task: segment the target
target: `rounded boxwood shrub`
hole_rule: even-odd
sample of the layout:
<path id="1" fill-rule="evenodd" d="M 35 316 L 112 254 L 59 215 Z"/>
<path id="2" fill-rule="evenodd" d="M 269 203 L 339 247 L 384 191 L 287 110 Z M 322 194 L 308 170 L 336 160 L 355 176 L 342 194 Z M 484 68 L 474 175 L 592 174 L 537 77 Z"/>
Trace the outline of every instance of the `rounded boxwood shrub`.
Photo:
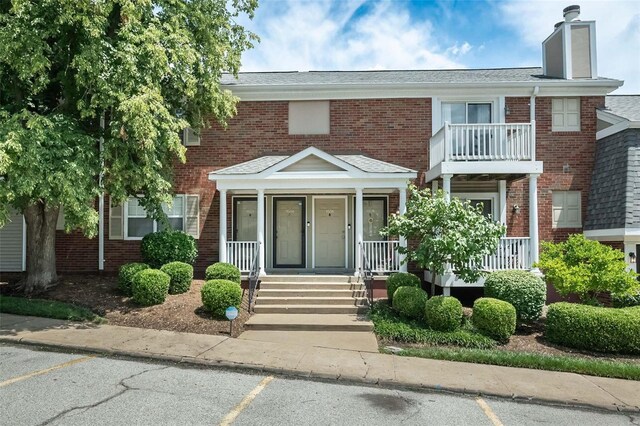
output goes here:
<path id="1" fill-rule="evenodd" d="M 137 273 L 133 278 L 132 288 L 133 300 L 138 304 L 146 306 L 160 304 L 164 302 L 168 293 L 170 282 L 170 278 L 168 274 L 156 269 L 146 269 Z"/>
<path id="2" fill-rule="evenodd" d="M 454 297 L 448 296 L 435 296 L 426 301 L 424 309 L 424 318 L 430 328 L 440 331 L 454 331 L 461 326 L 463 315 L 462 305 L 459 300 Z"/>
<path id="3" fill-rule="evenodd" d="M 547 288 L 542 279 L 527 271 L 512 270 L 510 271 L 497 271 L 488 275 L 484 285 L 484 293 L 486 297 L 493 298 L 508 302 L 513 305 L 516 310 L 518 320 L 523 322 L 534 321 L 540 318 L 546 299 Z"/>
<path id="4" fill-rule="evenodd" d="M 132 286 L 133 277 L 139 272 L 146 269 L 150 268 L 148 264 L 142 263 L 130 263 L 122 265 L 119 269 L 118 278 L 118 287 L 122 293 L 128 296 L 131 296 L 132 292 L 131 288 Z"/>
<path id="5" fill-rule="evenodd" d="M 207 268 L 205 274 L 205 278 L 207 281 L 212 280 L 226 280 L 234 282 L 240 284 L 241 280 L 241 274 L 239 269 L 234 265 L 227 263 L 219 262 L 212 265 Z"/>
<path id="6" fill-rule="evenodd" d="M 397 311 L 399 314 L 412 319 L 422 319 L 424 313 L 424 309 L 428 296 L 426 292 L 420 288 L 405 286 L 398 288 L 394 294 L 393 299 L 393 309 Z"/>
<path id="7" fill-rule="evenodd" d="M 190 288 L 193 277 L 193 267 L 187 263 L 181 262 L 171 262 L 164 265 L 159 269 L 170 276 L 169 294 L 178 294 L 187 292 Z"/>
<path id="8" fill-rule="evenodd" d="M 211 312 L 217 317 L 224 317 L 226 308 L 233 306 L 239 309 L 242 301 L 242 290 L 239 284 L 228 280 L 218 279 L 213 279 L 205 282 L 201 290 L 201 296 L 202 302 L 206 309 Z"/>
<path id="9" fill-rule="evenodd" d="M 165 264 L 176 261 L 192 264 L 194 263 L 198 252 L 195 240 L 193 237 L 181 231 L 166 230 L 158 232 L 150 233 L 143 237 L 141 245 L 141 253 L 144 261 L 154 268 L 158 268 Z"/>
<path id="10" fill-rule="evenodd" d="M 392 304 L 394 292 L 400 287 L 405 286 L 421 288 L 421 282 L 420 278 L 413 274 L 402 272 L 394 273 L 389 276 L 386 281 L 386 286 L 389 304 Z"/>
<path id="11" fill-rule="evenodd" d="M 574 348 L 604 352 L 616 352 L 632 354 L 640 354 L 640 307 L 618 308 L 609 308 L 561 302 L 550 304 L 547 315 L 545 336 L 551 342 Z"/>
<path id="12" fill-rule="evenodd" d="M 486 298 L 480 298 L 475 301 L 473 306 L 472 323 L 479 332 L 495 340 L 502 342 L 506 342 L 515 331 L 517 314 L 515 308 L 511 303 L 493 298 L 484 297 Z"/>

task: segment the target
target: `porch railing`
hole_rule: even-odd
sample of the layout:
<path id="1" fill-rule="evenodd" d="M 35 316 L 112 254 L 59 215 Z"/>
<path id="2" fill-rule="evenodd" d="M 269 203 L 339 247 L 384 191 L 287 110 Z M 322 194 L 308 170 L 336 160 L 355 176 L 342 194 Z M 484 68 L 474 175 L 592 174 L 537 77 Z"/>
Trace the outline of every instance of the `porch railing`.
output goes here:
<path id="1" fill-rule="evenodd" d="M 390 241 L 362 241 L 362 254 L 368 259 L 369 265 L 372 271 L 381 273 L 398 272 L 400 269 L 400 257 L 397 250 L 399 246 L 399 241 L 395 240 Z"/>
<path id="2" fill-rule="evenodd" d="M 259 253 L 260 243 L 258 242 L 255 247 L 255 251 L 254 252 L 248 277 L 248 282 L 249 286 L 248 291 L 248 310 L 250 314 L 253 310 L 253 302 L 259 281 L 260 268 Z"/>
<path id="3" fill-rule="evenodd" d="M 530 237 L 503 237 L 500 241 L 498 248 L 495 254 L 486 256 L 483 261 L 483 269 L 491 271 L 502 270 L 526 270 L 531 269 L 530 252 Z"/>
<path id="4" fill-rule="evenodd" d="M 239 268 L 241 272 L 249 273 L 251 269 L 253 260 L 259 244 L 257 241 L 229 241 L 227 244 L 227 254 L 228 262 Z"/>
<path id="5" fill-rule="evenodd" d="M 430 140 L 430 164 L 431 168 L 444 161 L 535 161 L 535 121 L 529 123 L 497 123 L 475 124 L 452 124 L 447 122 Z"/>
<path id="6" fill-rule="evenodd" d="M 361 252 L 361 256 L 360 277 L 362 277 L 365 286 L 367 299 L 369 303 L 369 307 L 373 305 L 373 275 L 370 262 L 365 250 L 364 251 L 363 242 L 360 242 Z"/>

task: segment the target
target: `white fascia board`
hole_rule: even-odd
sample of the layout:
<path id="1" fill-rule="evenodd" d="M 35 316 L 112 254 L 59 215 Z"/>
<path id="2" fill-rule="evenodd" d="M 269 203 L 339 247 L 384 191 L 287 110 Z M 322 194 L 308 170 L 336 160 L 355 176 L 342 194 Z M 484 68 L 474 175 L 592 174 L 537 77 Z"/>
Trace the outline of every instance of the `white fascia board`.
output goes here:
<path id="1" fill-rule="evenodd" d="M 280 180 L 250 179 L 234 181 L 222 180 L 215 181 L 217 189 L 226 190 L 255 190 L 259 189 L 272 190 L 307 190 L 311 192 L 315 190 L 336 189 L 349 190 L 357 188 L 368 189 L 391 189 L 406 188 L 411 177 L 400 175 L 392 179 L 390 178 L 379 177 L 366 179 L 355 179 L 349 178 L 330 180 L 323 179 L 307 180 Z"/>
<path id="2" fill-rule="evenodd" d="M 438 163 L 437 165 L 431 168 L 427 171 L 424 173 L 425 179 L 425 183 L 428 183 L 434 180 L 439 178 L 442 174 L 442 163 Z"/>
<path id="3" fill-rule="evenodd" d="M 456 162 L 449 161 L 440 164 L 440 168 L 441 174 L 453 174 L 451 175 L 465 174 L 539 174 L 543 173 L 543 162 L 539 161 L 482 161 L 466 162 L 462 161 Z"/>
<path id="4" fill-rule="evenodd" d="M 476 96 L 483 97 L 490 96 L 494 97 L 498 94 L 505 96 L 530 96 L 531 92 L 536 86 L 540 87 L 539 96 L 604 96 L 621 86 L 624 82 L 617 80 L 581 80 L 543 81 L 497 83 L 493 82 L 448 84 L 438 83 L 405 83 L 381 84 L 284 85 L 258 85 L 224 86 L 242 101 L 268 101 L 309 100 L 409 98 L 425 98 L 437 96 L 461 96 L 465 97 Z"/>
<path id="5" fill-rule="evenodd" d="M 264 177 L 268 177 L 301 160 L 312 155 L 314 155 L 335 166 L 343 169 L 353 175 L 359 175 L 365 172 L 342 160 L 319 149 L 314 147 L 309 147 L 274 165 L 259 173 L 258 175 Z"/>
<path id="6" fill-rule="evenodd" d="M 605 121 L 611 124 L 615 124 L 619 123 L 623 121 L 628 121 L 628 120 L 613 113 L 612 112 L 599 109 L 596 110 L 597 114 L 597 118 L 601 120 Z"/>
<path id="7" fill-rule="evenodd" d="M 583 231 L 586 238 L 601 241 L 611 241 L 636 240 L 640 241 L 640 228 L 616 228 L 612 229 L 592 230 Z"/>
<path id="8" fill-rule="evenodd" d="M 602 139 L 614 134 L 625 130 L 630 127 L 630 121 L 623 121 L 601 130 L 596 133 L 596 140 Z"/>

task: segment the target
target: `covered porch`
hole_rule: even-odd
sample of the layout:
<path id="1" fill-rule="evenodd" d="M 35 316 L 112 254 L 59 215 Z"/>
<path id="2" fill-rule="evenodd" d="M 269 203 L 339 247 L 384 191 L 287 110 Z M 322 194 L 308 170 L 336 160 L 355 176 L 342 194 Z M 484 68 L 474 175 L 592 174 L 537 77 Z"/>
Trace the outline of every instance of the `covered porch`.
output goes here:
<path id="1" fill-rule="evenodd" d="M 389 240 L 379 234 L 391 212 L 404 212 L 406 201 L 406 189 L 409 181 L 416 178 L 416 171 L 361 155 L 331 155 L 312 146 L 293 155 L 275 155 L 262 157 L 210 173 L 208 178 L 215 182 L 220 195 L 219 261 L 233 263 L 244 273 L 254 272 L 261 275 L 291 273 L 346 274 L 359 275 L 365 261 L 374 273 L 384 274 L 406 270 L 397 252 L 398 246 L 407 244 L 404 240 Z"/>

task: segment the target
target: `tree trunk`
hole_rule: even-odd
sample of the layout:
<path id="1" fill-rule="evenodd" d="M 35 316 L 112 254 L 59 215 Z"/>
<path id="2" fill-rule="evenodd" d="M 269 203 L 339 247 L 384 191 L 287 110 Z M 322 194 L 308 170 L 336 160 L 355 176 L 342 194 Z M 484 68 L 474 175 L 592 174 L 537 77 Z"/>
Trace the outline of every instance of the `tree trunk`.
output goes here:
<path id="1" fill-rule="evenodd" d="M 56 225 L 60 207 L 48 207 L 42 202 L 36 202 L 25 209 L 24 213 L 27 229 L 27 275 L 20 286 L 26 294 L 40 293 L 56 285 L 58 279 L 56 269 L 55 242 Z"/>

